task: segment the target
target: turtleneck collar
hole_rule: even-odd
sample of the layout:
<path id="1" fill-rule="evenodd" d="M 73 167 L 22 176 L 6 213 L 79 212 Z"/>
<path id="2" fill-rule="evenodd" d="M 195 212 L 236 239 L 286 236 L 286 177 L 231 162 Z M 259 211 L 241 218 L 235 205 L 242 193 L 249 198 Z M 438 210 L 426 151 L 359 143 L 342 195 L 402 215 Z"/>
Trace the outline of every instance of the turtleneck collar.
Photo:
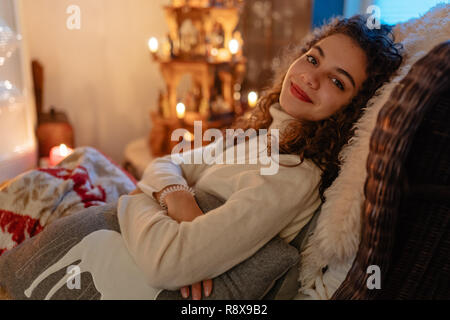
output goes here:
<path id="1" fill-rule="evenodd" d="M 280 135 L 282 131 L 290 121 L 287 120 L 294 120 L 296 119 L 284 111 L 281 107 L 279 103 L 274 103 L 276 104 L 271 105 L 269 109 L 269 111 L 273 119 L 273 120 L 270 126 L 269 125 L 269 130 L 272 129 L 280 129 Z"/>

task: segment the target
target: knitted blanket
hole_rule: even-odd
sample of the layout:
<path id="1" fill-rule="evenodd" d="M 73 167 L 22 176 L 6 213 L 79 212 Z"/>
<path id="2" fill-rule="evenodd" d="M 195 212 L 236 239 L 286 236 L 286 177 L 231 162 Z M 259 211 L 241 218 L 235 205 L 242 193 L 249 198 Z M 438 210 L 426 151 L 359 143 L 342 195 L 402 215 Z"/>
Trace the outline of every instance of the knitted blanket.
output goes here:
<path id="1" fill-rule="evenodd" d="M 0 188 L 0 255 L 18 245 L 28 238 L 33 237 L 55 220 L 72 214 L 82 209 L 92 206 L 98 206 L 115 201 L 123 194 L 127 194 L 136 188 L 136 181 L 111 160 L 95 149 L 88 147 L 76 148 L 73 153 L 53 168 L 40 168 L 26 172 L 11 180 Z"/>

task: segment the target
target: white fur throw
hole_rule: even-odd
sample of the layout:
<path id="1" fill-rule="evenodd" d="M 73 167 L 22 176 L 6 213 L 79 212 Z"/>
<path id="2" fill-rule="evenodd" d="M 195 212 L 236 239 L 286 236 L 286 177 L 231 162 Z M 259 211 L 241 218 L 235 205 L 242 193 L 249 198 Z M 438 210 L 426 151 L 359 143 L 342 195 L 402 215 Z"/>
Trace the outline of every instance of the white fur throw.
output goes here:
<path id="1" fill-rule="evenodd" d="M 299 279 L 302 285 L 296 299 L 329 299 L 344 280 L 356 255 L 360 241 L 361 227 L 361 217 L 364 200 L 364 194 L 363 189 L 366 178 L 366 163 L 368 155 L 370 138 L 379 112 L 389 97 L 393 89 L 406 75 L 414 63 L 429 52 L 436 45 L 450 39 L 450 4 L 440 4 L 429 10 L 424 16 L 396 25 L 394 29 L 395 41 L 403 44 L 405 53 L 403 62 L 393 79 L 378 90 L 378 94 L 370 100 L 366 111 L 356 124 L 355 135 L 347 146 L 341 152 L 342 165 L 340 174 L 325 194 L 327 200 L 322 207 L 321 213 L 315 230 L 302 254 Z M 322 269 L 328 265 L 327 271 L 323 274 Z"/>

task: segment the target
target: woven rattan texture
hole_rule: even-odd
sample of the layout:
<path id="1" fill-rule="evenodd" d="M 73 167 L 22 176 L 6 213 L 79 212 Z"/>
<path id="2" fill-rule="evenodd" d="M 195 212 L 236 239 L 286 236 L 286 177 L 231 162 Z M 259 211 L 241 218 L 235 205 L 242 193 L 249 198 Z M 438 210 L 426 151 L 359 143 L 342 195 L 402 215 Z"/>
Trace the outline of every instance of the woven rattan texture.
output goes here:
<path id="1" fill-rule="evenodd" d="M 361 241 L 356 258 L 345 280 L 335 293 L 332 299 L 450 299 L 450 211 L 449 194 L 450 159 L 449 104 L 450 42 L 448 41 L 437 46 L 415 64 L 407 75 L 395 89 L 379 114 L 376 126 L 371 138 L 367 167 L 368 176 L 366 182 Z M 378 265 L 381 271 L 381 289 L 368 289 L 367 282 L 369 275 L 366 269 L 371 265 Z"/>

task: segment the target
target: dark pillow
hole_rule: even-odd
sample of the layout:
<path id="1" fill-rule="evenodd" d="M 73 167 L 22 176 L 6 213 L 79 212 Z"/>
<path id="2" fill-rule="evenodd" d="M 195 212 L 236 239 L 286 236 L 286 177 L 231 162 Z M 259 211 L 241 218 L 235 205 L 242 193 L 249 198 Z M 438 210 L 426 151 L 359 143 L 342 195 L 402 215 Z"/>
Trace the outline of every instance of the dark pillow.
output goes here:
<path id="1" fill-rule="evenodd" d="M 117 218 L 116 203 L 88 208 L 71 216 L 60 219 L 51 224 L 39 234 L 0 256 L 0 286 L 14 299 L 135 299 L 183 299 L 179 290 L 171 291 L 152 288 L 145 284 L 144 277 L 133 261 L 123 243 Z M 279 279 L 300 260 L 298 251 L 277 236 L 251 257 L 213 280 L 213 290 L 210 296 L 202 298 L 207 300 L 234 299 L 262 299 Z M 222 205 L 223 201 L 196 189 L 196 198 L 202 211 L 206 212 Z"/>
<path id="2" fill-rule="evenodd" d="M 290 300 L 294 298 L 297 294 L 300 288 L 299 275 L 299 267 L 300 261 L 299 261 L 289 269 L 281 278 L 277 280 L 268 293 L 264 296 L 263 300 Z M 315 212 L 310 220 L 301 230 L 297 235 L 289 244 L 297 249 L 298 253 L 302 252 L 302 251 L 306 244 L 308 239 L 313 232 L 317 223 L 317 220 L 320 214 L 320 206 Z"/>

